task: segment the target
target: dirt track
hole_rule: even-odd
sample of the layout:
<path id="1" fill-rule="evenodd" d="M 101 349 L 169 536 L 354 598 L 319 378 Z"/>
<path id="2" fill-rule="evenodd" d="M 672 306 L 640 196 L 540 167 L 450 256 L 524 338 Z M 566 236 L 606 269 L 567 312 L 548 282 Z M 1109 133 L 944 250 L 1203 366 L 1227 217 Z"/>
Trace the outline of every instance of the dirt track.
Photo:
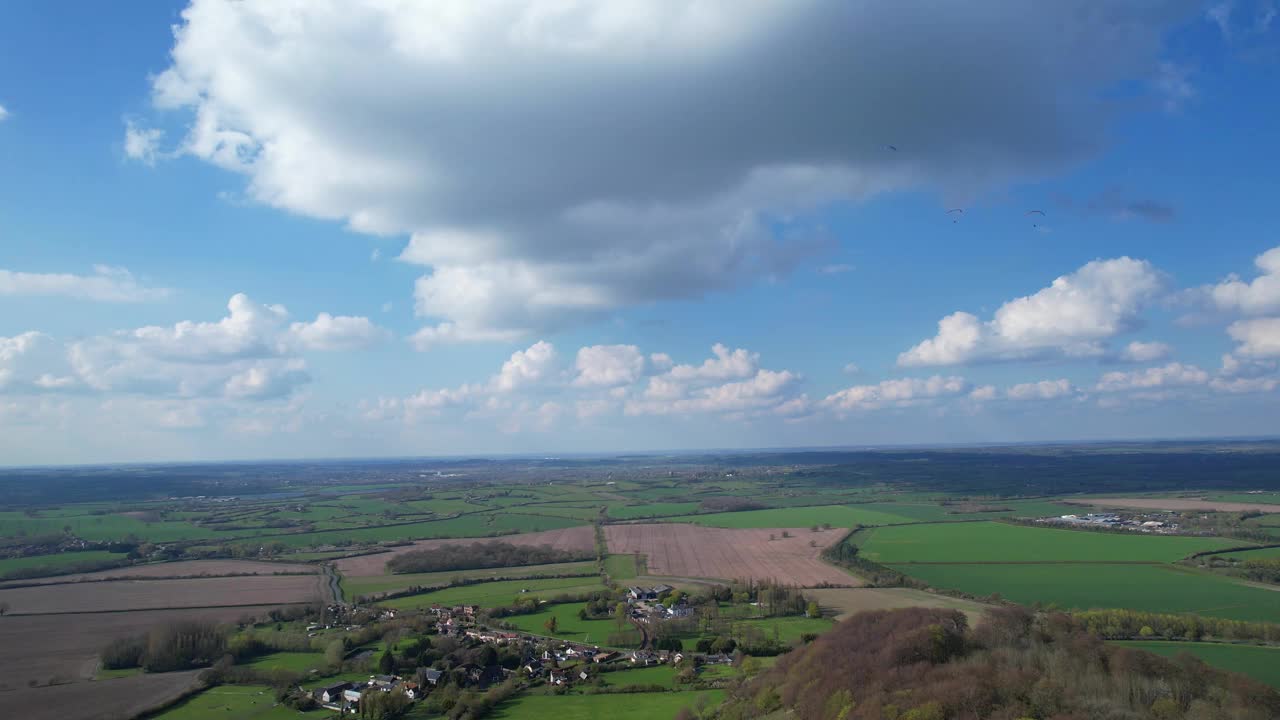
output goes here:
<path id="1" fill-rule="evenodd" d="M 502 542 L 517 545 L 549 545 L 558 550 L 575 550 L 590 553 L 594 548 L 594 529 L 590 526 L 578 526 L 563 529 L 486 538 L 469 538 L 425 540 L 390 549 L 386 552 L 336 560 L 332 563 L 343 576 L 351 577 L 384 575 L 386 562 L 396 555 L 415 550 L 434 548 L 446 545 L 468 545 L 480 542 Z"/>
<path id="2" fill-rule="evenodd" d="M 838 529 L 814 532 L 808 529 L 726 529 L 681 524 L 630 524 L 605 526 L 605 532 L 610 552 L 624 554 L 640 553 L 647 557 L 648 574 L 707 578 L 773 580 L 805 587 L 826 583 L 850 586 L 862 584 L 858 579 L 820 560 L 819 555 L 824 548 L 842 538 L 847 531 Z M 782 537 L 784 531 L 792 537 Z"/>
<path id="3" fill-rule="evenodd" d="M 1259 503 L 1222 502 L 1204 499 L 1174 498 L 1099 498 L 1095 499 L 1071 499 L 1070 504 L 1083 504 L 1101 507 L 1118 507 L 1141 509 L 1176 511 L 1209 511 L 1232 512 L 1257 511 L 1268 513 L 1280 513 L 1280 505 Z"/>
<path id="4" fill-rule="evenodd" d="M 71 585 L 49 585 L 21 588 L 0 589 L 0 602 L 9 603 L 9 615 L 63 613 L 88 613 L 135 610 L 255 605 L 271 605 L 319 601 L 321 597 L 321 577 L 317 575 L 297 576 L 251 576 L 228 578 L 202 578 L 155 580 L 118 580 Z"/>

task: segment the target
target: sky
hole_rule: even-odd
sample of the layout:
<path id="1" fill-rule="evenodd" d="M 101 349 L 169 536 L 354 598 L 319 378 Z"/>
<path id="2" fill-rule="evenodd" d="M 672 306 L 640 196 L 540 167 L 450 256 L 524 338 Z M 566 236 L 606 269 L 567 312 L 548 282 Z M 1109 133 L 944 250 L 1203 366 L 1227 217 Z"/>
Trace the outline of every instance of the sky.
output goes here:
<path id="1" fill-rule="evenodd" d="M 1280 3 L 1270 0 L 865 2 L 844 0 L 403 0 L 205 0 L 116 4 L 66 1 L 0 4 L 0 465 L 235 459 L 584 452 L 1260 436 L 1280 435 L 1280 135 Z"/>

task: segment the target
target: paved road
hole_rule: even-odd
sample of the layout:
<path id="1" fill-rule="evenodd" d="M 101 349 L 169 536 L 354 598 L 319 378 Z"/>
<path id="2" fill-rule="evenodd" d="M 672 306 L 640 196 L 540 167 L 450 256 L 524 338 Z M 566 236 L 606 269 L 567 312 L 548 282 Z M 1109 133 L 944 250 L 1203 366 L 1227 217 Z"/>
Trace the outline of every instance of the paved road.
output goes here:
<path id="1" fill-rule="evenodd" d="M 343 604 L 343 596 L 339 581 L 338 575 L 331 564 L 326 563 L 321 565 L 322 571 L 325 577 L 324 582 L 324 586 L 327 592 L 326 604 Z"/>

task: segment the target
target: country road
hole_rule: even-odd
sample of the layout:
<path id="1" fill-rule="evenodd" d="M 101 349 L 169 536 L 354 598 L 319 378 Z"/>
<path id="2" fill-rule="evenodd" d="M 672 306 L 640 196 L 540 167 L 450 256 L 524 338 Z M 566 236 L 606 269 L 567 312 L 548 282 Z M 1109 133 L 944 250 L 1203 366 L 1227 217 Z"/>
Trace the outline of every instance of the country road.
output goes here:
<path id="1" fill-rule="evenodd" d="M 343 604 L 343 596 L 339 581 L 339 577 L 331 564 L 325 563 L 320 566 L 325 577 L 323 583 L 327 596 L 324 600 L 326 605 L 338 605 Z"/>

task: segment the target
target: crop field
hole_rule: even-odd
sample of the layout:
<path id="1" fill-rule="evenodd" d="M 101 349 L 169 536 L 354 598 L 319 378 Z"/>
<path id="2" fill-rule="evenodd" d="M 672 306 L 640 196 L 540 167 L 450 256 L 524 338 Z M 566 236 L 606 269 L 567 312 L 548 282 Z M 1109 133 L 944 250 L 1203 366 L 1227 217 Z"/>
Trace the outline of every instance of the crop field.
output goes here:
<path id="1" fill-rule="evenodd" d="M 1066 609 L 1121 608 L 1168 613 L 1190 613 L 1227 619 L 1280 622 L 1280 592 L 1237 582 L 1220 576 L 1156 564 L 1047 563 L 1043 564 L 922 564 L 894 566 L 899 570 L 939 588 L 954 589 L 980 596 L 998 593 L 1004 598 L 1025 604 L 1053 604 Z"/>
<path id="2" fill-rule="evenodd" d="M 664 502 L 660 503 L 647 503 L 635 505 L 630 505 L 611 503 L 608 507 L 608 514 L 610 518 L 622 520 L 641 518 L 683 515 L 696 512 L 699 506 L 698 502 Z"/>
<path id="3" fill-rule="evenodd" d="M 533 634 L 552 636 L 565 640 L 592 644 L 607 645 L 608 636 L 621 630 L 630 630 L 632 625 L 625 623 L 620 627 L 613 619 L 581 620 L 578 616 L 579 611 L 585 607 L 586 603 L 564 603 L 549 606 L 536 613 L 511 617 L 506 620 L 522 631 Z M 553 633 L 548 632 L 545 625 L 552 616 L 557 620 L 557 630 Z"/>
<path id="4" fill-rule="evenodd" d="M 905 517 L 924 522 L 940 522 L 964 520 L 993 519 L 1008 517 L 1039 518 L 1079 512 L 1079 509 L 1062 503 L 1036 500 L 1007 501 L 999 500 L 992 500 L 969 507 L 963 504 L 943 505 L 936 502 L 880 502 L 868 504 L 862 507 Z M 984 512 L 971 511 L 980 506 L 989 506 L 1002 509 Z"/>
<path id="5" fill-rule="evenodd" d="M 829 614 L 840 620 L 862 611 L 914 607 L 929 607 L 962 610 L 973 624 L 990 607 L 973 601 L 925 592 L 909 588 L 822 588 L 808 590 L 805 594 L 817 601 L 825 614 Z"/>
<path id="6" fill-rule="evenodd" d="M 403 608 L 428 607 L 436 602 L 443 605 L 475 604 L 484 607 L 498 607 L 511 605 L 519 597 L 533 596 L 546 599 L 557 595 L 585 593 L 605 588 L 596 578 L 560 578 L 501 581 L 446 588 L 429 593 L 390 600 L 380 603 L 388 607 Z"/>
<path id="7" fill-rule="evenodd" d="M 36 567 L 63 567 L 84 562 L 94 562 L 125 559 L 126 555 L 122 553 L 113 553 L 105 551 L 82 551 L 30 556 L 17 558 L 8 558 L 0 559 L 0 578 L 15 570 L 21 570 Z"/>
<path id="8" fill-rule="evenodd" d="M 1184 537 L 1092 532 L 1087 531 L 1023 526 L 992 522 L 946 523 L 869 529 L 855 536 L 861 554 L 868 559 L 882 564 L 911 563 L 1080 562 L 1172 562 L 1199 551 L 1240 546 L 1241 542 L 1218 538 Z"/>
<path id="9" fill-rule="evenodd" d="M 673 665 L 663 664 L 603 674 L 601 676 L 606 686 L 613 687 L 625 687 L 648 686 L 656 685 L 670 688 L 674 685 L 675 669 Z"/>
<path id="10" fill-rule="evenodd" d="M 1184 498 L 1166 498 L 1152 497 L 1130 498 L 1107 497 L 1105 498 L 1090 498 L 1071 501 L 1100 507 L 1117 508 L 1129 508 L 1174 511 L 1199 510 L 1226 512 L 1258 511 L 1266 513 L 1280 513 L 1280 504 L 1272 504 L 1257 502 L 1236 502 L 1204 499 Z"/>
<path id="11" fill-rule="evenodd" d="M 229 582 L 222 578 L 202 578 L 151 580 L 117 580 L 94 583 L 84 591 L 64 585 L 48 585 L 0 589 L 0 602 L 9 603 L 8 615 L 113 612 L 117 611 L 201 607 L 276 605 L 317 601 L 320 597 L 320 579 L 316 576 L 246 576 Z"/>
<path id="12" fill-rule="evenodd" d="M 3 694 L 3 717 L 24 720 L 125 720 L 136 717 L 146 710 L 175 700 L 190 688 L 195 681 L 199 671 L 189 671 L 159 674 L 142 674 L 118 679 L 19 689 Z"/>
<path id="13" fill-rule="evenodd" d="M 499 720 L 597 720 L 604 717 L 613 720 L 652 720 L 656 718 L 671 718 L 683 708 L 704 705 L 712 708 L 723 700 L 725 694 L 718 689 L 698 692 L 631 693 L 557 696 L 528 694 L 519 696 L 498 706 L 490 717 Z"/>
<path id="14" fill-rule="evenodd" d="M 35 584 L 56 584 L 124 578 L 173 578 L 218 577 L 250 575 L 315 574 L 318 570 L 315 566 L 298 563 L 279 563 L 243 560 L 194 560 L 129 566 L 100 571 L 15 581 L 8 583 Z"/>
<path id="15" fill-rule="evenodd" d="M 62 681 L 90 680 L 98 667 L 98 653 L 107 642 L 116 638 L 140 634 L 157 625 L 176 620 L 197 619 L 231 622 L 244 615 L 262 615 L 272 606 L 203 609 L 159 610 L 78 615 L 71 618 L 62 615 L 0 616 L 0 692 L 25 688 L 31 680 L 43 685 L 55 679 Z"/>
<path id="16" fill-rule="evenodd" d="M 637 563 L 635 555 L 611 554 L 606 557 L 604 562 L 605 570 L 612 581 L 619 582 L 629 580 L 637 577 Z"/>
<path id="17" fill-rule="evenodd" d="M 208 689 L 155 716 L 156 720 L 227 720 L 231 718 L 250 720 L 283 720 L 287 718 L 325 718 L 332 715 L 330 711 L 319 710 L 308 713 L 301 713 L 276 703 L 274 692 L 269 686 L 245 685 L 224 685 Z"/>
<path id="18" fill-rule="evenodd" d="M 550 575 L 580 575 L 587 578 L 596 574 L 596 563 L 592 561 L 511 567 L 436 572 L 426 573 L 344 577 L 341 582 L 344 591 L 354 597 L 362 595 L 407 589 L 412 586 L 435 587 L 449 584 L 458 579 L 514 578 L 525 576 Z"/>
<path id="19" fill-rule="evenodd" d="M 336 569 L 346 577 L 385 575 L 385 563 L 396 554 L 423 549 L 428 549 L 447 544 L 472 544 L 478 542 L 498 541 L 515 545 L 549 545 L 558 550 L 574 550 L 588 553 L 594 551 L 594 530 L 586 524 L 568 528 L 532 533 L 509 535 L 498 538 L 468 538 L 428 540 L 391 548 L 387 552 L 341 559 L 334 562 Z"/>
<path id="20" fill-rule="evenodd" d="M 1264 559 L 1280 559 L 1280 547 L 1271 547 L 1252 550 L 1246 550 L 1215 554 L 1214 557 L 1237 560 L 1240 561 Z"/>
<path id="21" fill-rule="evenodd" d="M 1204 642 L 1162 641 L 1117 641 L 1113 644 L 1147 651 L 1167 657 L 1174 657 L 1184 652 L 1193 655 L 1213 667 L 1239 673 L 1280 689 L 1280 648 L 1259 646 Z"/>
<path id="22" fill-rule="evenodd" d="M 788 530 L 727 529 L 671 524 L 606 525 L 605 532 L 610 552 L 617 554 L 640 554 L 645 556 L 649 575 L 700 578 L 775 580 L 801 586 L 810 586 L 825 583 L 840 585 L 860 585 L 856 578 L 820 560 L 818 556 L 823 548 L 843 537 L 844 532 L 836 529 L 815 532 L 802 528 Z M 792 537 L 783 537 L 785 531 Z"/>

